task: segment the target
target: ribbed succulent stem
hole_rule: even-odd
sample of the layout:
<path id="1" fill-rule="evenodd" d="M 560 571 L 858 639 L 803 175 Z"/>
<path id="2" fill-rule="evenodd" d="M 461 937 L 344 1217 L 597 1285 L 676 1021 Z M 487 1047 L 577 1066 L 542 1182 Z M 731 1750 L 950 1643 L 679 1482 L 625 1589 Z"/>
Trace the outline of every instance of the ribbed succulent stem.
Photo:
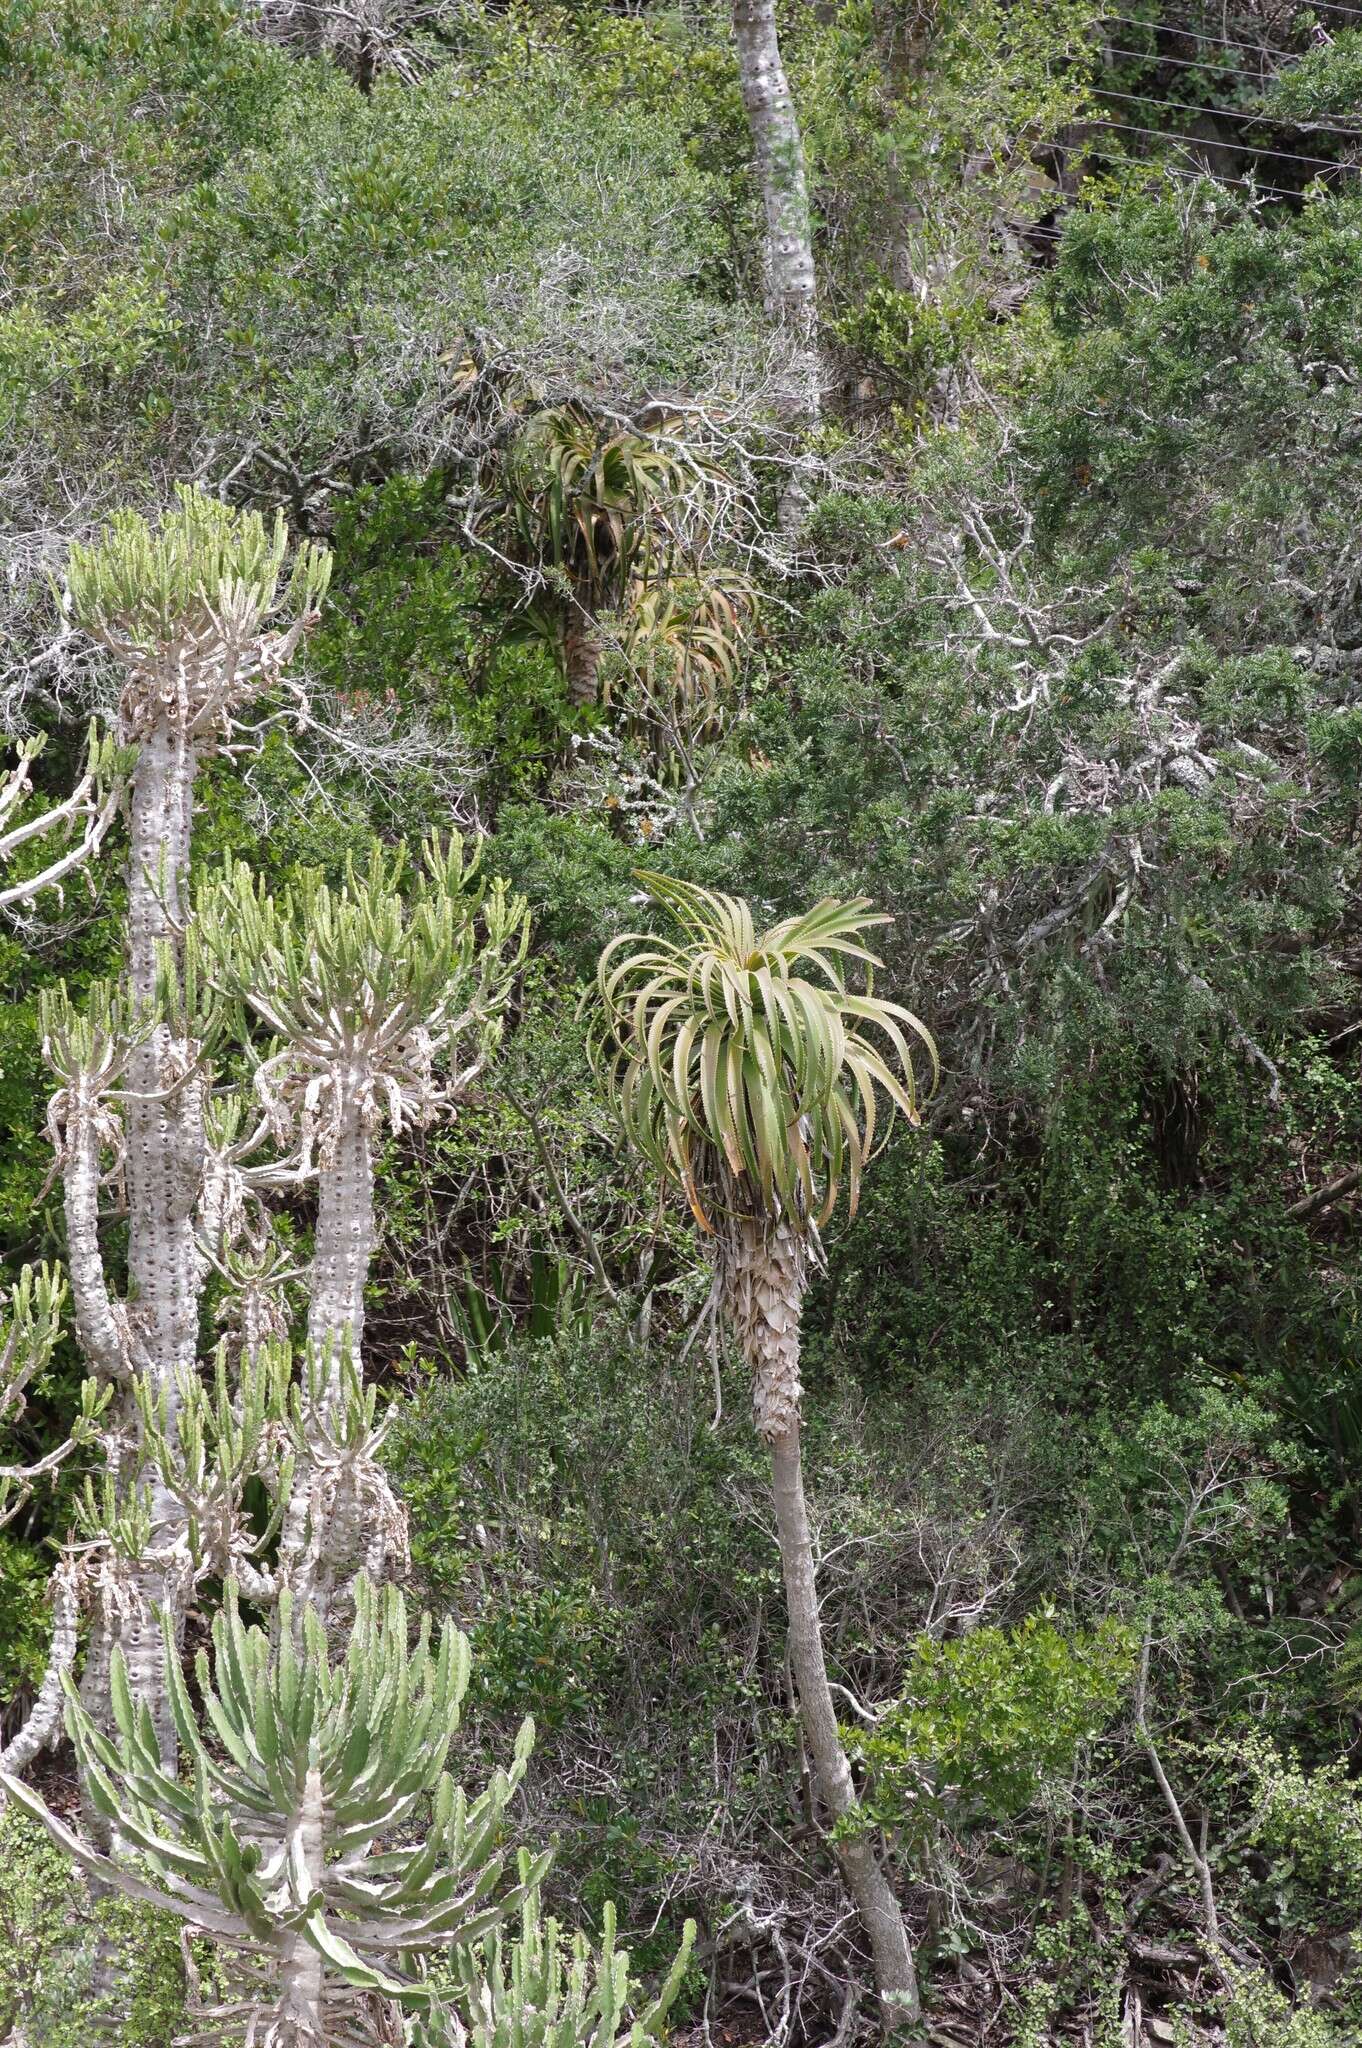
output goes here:
<path id="1" fill-rule="evenodd" d="M 201 1084 L 191 1072 L 193 1049 L 163 1020 L 130 1057 L 124 1119 L 129 1217 L 129 1320 L 134 1366 L 164 1397 L 173 1422 L 178 1373 L 193 1370 L 197 1355 L 200 1279 L 193 1224 L 206 1159 Z M 131 786 L 127 976 L 138 1007 L 153 1007 L 163 965 L 180 960 L 186 916 L 193 792 L 198 752 L 168 712 L 142 737 Z M 147 1560 L 131 1570 L 129 1613 L 120 1632 L 134 1692 L 151 1707 L 164 1762 L 173 1764 L 176 1738 L 166 1692 L 157 1609 L 177 1606 L 182 1586 L 167 1556 L 184 1530 L 184 1510 L 158 1476 L 151 1475 L 151 1529 Z"/>
<path id="2" fill-rule="evenodd" d="M 76 1656 L 79 1613 L 79 1600 L 74 1564 L 64 1559 L 57 1567 L 52 1584 L 53 1614 L 52 1641 L 47 1669 L 31 1712 L 8 1744 L 0 1747 L 0 1770 L 21 1773 L 46 1748 L 54 1745 L 61 1734 L 64 1701 L 63 1676 L 72 1669 Z"/>
<path id="3" fill-rule="evenodd" d="M 327 2038 L 325 2030 L 325 1975 L 321 1954 L 296 1931 L 284 1939 L 281 1962 L 278 2019 L 281 2039 L 294 2048 L 323 2048 Z M 321 1772 L 314 1767 L 308 1771 L 300 1803 L 291 1831 L 300 1863 L 314 1892 L 320 1891 L 325 1875 L 325 1810 Z"/>
<path id="4" fill-rule="evenodd" d="M 361 1377 L 363 1363 L 364 1293 L 376 1239 L 373 1144 L 357 1086 L 342 1086 L 336 1120 L 320 1161 L 318 1210 L 308 1318 L 309 1352 L 323 1366 L 316 1422 L 323 1427 L 337 1422 L 344 1406 L 343 1364 L 347 1356 Z M 317 1525 L 323 1511 L 311 1458 L 298 1458 L 281 1548 L 285 1575 L 298 1597 L 294 1627 L 300 1627 L 304 1609 L 311 1604 L 325 1624 L 334 1620 L 335 1594 L 349 1562 L 364 1552 L 364 1530 L 357 1526 L 359 1505 L 350 1486 L 340 1486 L 325 1506 L 325 1528 Z M 306 1383 L 303 1398 L 310 1402 L 314 1388 Z"/>
<path id="5" fill-rule="evenodd" d="M 336 1127 L 320 1166 L 318 1209 L 308 1325 L 309 1344 L 328 1364 L 325 1400 L 330 1410 L 338 1405 L 342 1395 L 341 1360 L 347 1341 L 356 1367 L 361 1361 L 364 1320 L 364 1293 L 375 1241 L 373 1144 L 356 1089 L 343 1090 Z"/>

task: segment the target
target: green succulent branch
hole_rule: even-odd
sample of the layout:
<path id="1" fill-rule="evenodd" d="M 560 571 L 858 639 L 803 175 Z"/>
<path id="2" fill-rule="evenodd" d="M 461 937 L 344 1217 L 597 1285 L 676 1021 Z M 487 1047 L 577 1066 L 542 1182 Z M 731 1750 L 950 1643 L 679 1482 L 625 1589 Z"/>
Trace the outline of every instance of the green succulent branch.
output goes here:
<path id="1" fill-rule="evenodd" d="M 412 2048 L 636 2048 L 660 2041 L 689 1964 L 696 1933 L 695 1921 L 687 1920 L 680 1947 L 660 1992 L 636 2018 L 629 2013 L 634 1987 L 629 1951 L 617 1948 L 614 1904 L 606 1902 L 599 1948 L 580 1932 L 568 1938 L 553 1917 L 544 1917 L 528 1854 L 521 1852 L 520 1871 L 524 1892 L 518 1933 L 509 1941 L 500 1928 L 475 1948 L 457 1950 L 452 1964 L 457 1989 L 444 1997 L 430 2019 L 417 2021 Z"/>
<path id="2" fill-rule="evenodd" d="M 208 975 L 278 1040 L 257 1068 L 262 1097 L 281 1112 L 301 1104 L 305 1127 L 324 1123 L 327 1101 L 346 1085 L 360 1089 L 368 1116 L 386 1112 L 394 1128 L 433 1109 L 444 1093 L 435 1078 L 435 1062 L 466 1045 L 474 1071 L 500 1038 L 502 1012 L 529 943 L 527 907 L 500 879 L 483 880 L 479 852 L 454 833 L 444 845 L 431 838 L 410 875 L 405 847 L 390 852 L 375 844 L 363 870 L 351 863 L 339 888 L 310 871 L 277 901 L 244 863 L 232 861 L 200 897 L 194 942 Z"/>
<path id="3" fill-rule="evenodd" d="M 265 2040 L 295 2048 L 382 2042 L 374 2000 L 419 2012 L 433 2001 L 425 1959 L 481 1941 L 541 1882 L 549 1858 L 528 1859 L 505 1885 L 507 1812 L 532 1748 L 533 1724 L 524 1723 L 510 1765 L 471 1801 L 444 1768 L 470 1675 L 467 1640 L 448 1622 L 435 1641 L 426 1616 L 412 1648 L 401 1593 L 359 1581 L 350 1639 L 334 1660 L 315 1612 L 306 1612 L 296 1641 L 285 1593 L 277 1644 L 242 1618 L 234 1583 L 213 1626 L 213 1658 L 200 1652 L 195 1673 L 211 1740 L 202 1733 L 182 1675 L 172 1629 L 165 1630 L 165 1673 L 189 1781 L 164 1769 L 150 1712 L 134 1696 L 119 1649 L 110 1668 L 114 1733 L 101 1733 L 68 1680 L 67 1723 L 94 1805 L 119 1845 L 112 1856 L 100 1855 L 52 1813 L 38 1794 L 10 1777 L 0 1784 L 83 1868 L 129 1897 L 152 1901 L 236 1951 L 244 1974 L 241 1989 L 214 2012 L 212 2041 Z"/>
<path id="4" fill-rule="evenodd" d="M 9 1293 L 8 1312 L 0 1326 L 0 1428 L 12 1430 L 25 1413 L 27 1388 L 46 1370 L 58 1341 L 68 1288 L 59 1268 L 44 1264 L 38 1268 L 26 1265 Z M 113 1390 L 91 1378 L 82 1383 L 79 1408 L 66 1439 L 35 1461 L 27 1463 L 0 1463 L 0 1529 L 23 1509 L 38 1481 L 56 1471 L 73 1453 L 94 1439 Z"/>
<path id="5" fill-rule="evenodd" d="M 239 1358 L 234 1385 L 227 1368 L 227 1346 L 220 1342 L 214 1357 L 210 1384 L 196 1372 L 179 1375 L 174 1427 L 165 1391 L 139 1379 L 134 1391 L 141 1428 L 140 1455 L 184 1509 L 188 1562 L 196 1581 L 206 1575 L 238 1578 L 251 1598 L 269 1598 L 274 1581 L 259 1565 L 279 1534 L 289 1497 L 295 1462 L 287 1433 L 292 1356 L 290 1347 L 270 1344 Z M 244 1491 L 253 1479 L 262 1481 L 271 1502 L 263 1529 L 250 1529 L 245 1512 Z"/>
<path id="6" fill-rule="evenodd" d="M 330 553 L 310 543 L 297 552 L 289 575 L 283 574 L 289 538 L 281 513 L 269 528 L 258 513 L 232 508 L 199 487 L 179 485 L 171 508 L 155 528 L 136 511 L 118 511 L 96 542 L 71 547 L 67 572 L 67 604 L 76 624 L 119 659 L 127 678 L 119 709 L 123 739 L 135 739 L 170 712 L 189 740 L 210 735 L 240 705 L 277 677 L 319 611 L 330 578 Z"/>

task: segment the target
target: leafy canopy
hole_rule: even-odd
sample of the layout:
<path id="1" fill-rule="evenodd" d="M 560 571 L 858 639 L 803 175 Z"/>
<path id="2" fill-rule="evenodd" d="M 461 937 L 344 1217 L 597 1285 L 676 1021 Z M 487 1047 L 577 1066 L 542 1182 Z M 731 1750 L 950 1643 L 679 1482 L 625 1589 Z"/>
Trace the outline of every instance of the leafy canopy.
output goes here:
<path id="1" fill-rule="evenodd" d="M 937 1055 L 931 1034 L 913 1013 L 870 992 L 876 957 L 860 942 L 867 927 L 891 922 L 859 898 L 845 904 L 830 898 L 758 935 L 749 904 L 661 874 L 639 871 L 639 879 L 680 928 L 678 939 L 622 935 L 605 947 L 597 974 L 607 1030 L 594 1051 L 627 1135 L 644 1157 L 679 1179 L 701 1228 L 713 1229 L 705 1202 L 717 1193 L 731 1205 L 826 1222 L 845 1179 L 854 1213 L 862 1168 L 875 1149 L 878 1088 L 912 1122 L 919 1120 L 912 1038 L 920 1043 L 937 1078 Z M 843 961 L 866 968 L 865 992 L 849 987 Z"/>

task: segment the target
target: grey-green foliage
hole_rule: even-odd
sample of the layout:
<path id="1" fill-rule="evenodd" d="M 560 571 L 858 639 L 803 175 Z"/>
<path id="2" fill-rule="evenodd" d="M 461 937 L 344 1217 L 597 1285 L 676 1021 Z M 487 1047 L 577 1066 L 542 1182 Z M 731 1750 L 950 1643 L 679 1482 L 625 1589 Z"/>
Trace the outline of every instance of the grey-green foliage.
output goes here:
<path id="1" fill-rule="evenodd" d="M 288 534 L 281 514 L 269 528 L 258 513 L 229 507 L 199 486 L 176 485 L 175 504 L 154 527 L 135 511 L 121 508 L 91 545 L 72 544 L 67 572 L 70 609 L 86 635 L 113 653 L 124 671 L 119 710 L 119 738 L 124 741 L 147 739 L 167 716 L 188 741 L 204 740 L 278 676 L 316 616 L 329 581 L 330 555 L 311 543 L 300 549 L 285 581 Z"/>
<path id="2" fill-rule="evenodd" d="M 192 474 L 212 439 L 218 475 L 245 459 L 247 480 L 276 493 L 282 472 L 259 455 L 287 450 L 286 489 L 306 495 L 305 479 L 377 449 L 442 459 L 462 432 L 470 346 L 551 398 L 601 389 L 623 403 L 664 388 L 715 388 L 740 352 L 755 360 L 754 327 L 723 293 L 726 246 L 719 190 L 687 157 L 674 116 L 597 101 L 584 121 L 579 74 L 538 35 L 489 24 L 484 49 L 409 86 L 388 78 L 360 96 L 323 65 L 289 64 L 249 143 L 229 151 L 208 181 L 183 173 L 179 191 L 160 191 L 138 163 L 118 164 L 126 201 L 116 243 L 98 213 L 82 222 L 83 259 L 104 273 L 91 318 L 70 320 L 42 275 L 23 280 L 0 328 L 0 443 L 21 438 L 19 398 L 29 398 L 25 455 L 45 492 L 63 454 L 95 461 L 116 423 L 121 474 L 139 477 L 153 462 Z M 240 28 L 223 37 L 222 58 L 236 70 L 255 57 Z M 140 151 L 162 161 L 173 146 L 163 131 Z"/>
<path id="3" fill-rule="evenodd" d="M 405 1603 L 395 1587 L 378 1592 L 362 1577 L 355 1588 L 355 1618 L 344 1653 L 333 1661 L 314 1612 L 305 1612 L 296 1646 L 288 1594 L 281 1595 L 278 1645 L 242 1619 L 233 1584 L 213 1625 L 214 1658 L 199 1653 L 197 1678 L 208 1735 L 201 1732 L 169 1632 L 165 1670 L 189 1783 L 162 1770 L 151 1715 L 132 1696 L 121 1654 L 114 1652 L 111 1690 L 116 1735 L 102 1734 L 69 1684 L 67 1721 L 92 1804 L 116 1834 L 112 1857 L 92 1853 L 28 1787 L 6 1777 L 4 1787 L 81 1866 L 132 1898 L 164 1907 L 238 1952 L 236 1994 L 211 2014 L 214 2041 L 250 2038 L 252 2026 L 291 2044 L 374 2040 L 374 1995 L 420 2009 L 432 1998 L 421 1963 L 427 1955 L 485 1937 L 542 1877 L 548 1858 L 527 1862 L 501 1896 L 506 1813 L 532 1746 L 533 1726 L 523 1724 L 512 1764 L 471 1801 L 444 1768 L 469 1677 L 467 1640 L 447 1622 L 433 1644 L 428 1616 L 409 1650 Z"/>
<path id="4" fill-rule="evenodd" d="M 688 1967 L 695 1936 L 695 1922 L 687 1921 L 680 1950 L 660 1991 L 639 2017 L 630 2017 L 631 1976 L 629 1951 L 615 1947 L 616 1920 L 614 1904 L 605 1904 L 600 1951 L 580 1932 L 567 1939 L 555 1918 L 543 1916 L 529 1858 L 522 1853 L 519 1872 L 526 1892 L 520 1910 L 520 1933 L 508 1942 L 499 1929 L 477 1947 L 459 1952 L 454 1961 L 455 1988 L 426 2021 L 417 2022 L 413 2048 L 442 2048 L 455 2042 L 466 2048 L 640 2048 L 659 2039 Z"/>

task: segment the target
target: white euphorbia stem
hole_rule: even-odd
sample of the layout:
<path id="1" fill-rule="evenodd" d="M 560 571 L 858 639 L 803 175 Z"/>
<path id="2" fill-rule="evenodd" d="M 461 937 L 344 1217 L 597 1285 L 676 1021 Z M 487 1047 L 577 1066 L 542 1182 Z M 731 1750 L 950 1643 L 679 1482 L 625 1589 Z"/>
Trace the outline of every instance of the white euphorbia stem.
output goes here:
<path id="1" fill-rule="evenodd" d="M 125 1381 L 135 1374 L 164 1395 L 172 1429 L 178 1375 L 195 1367 L 202 1280 L 194 1236 L 195 1209 L 203 1177 L 205 1150 L 201 1081 L 193 1071 L 194 1049 L 163 1020 L 134 1045 L 127 1058 L 122 1111 L 129 1218 L 129 1302 L 115 1307 L 107 1286 L 99 1243 L 100 1127 L 90 1105 L 69 1111 L 64 1186 L 73 1304 L 78 1337 L 92 1364 L 107 1376 Z M 138 734 L 139 751 L 131 787 L 126 981 L 137 1010 L 151 1012 L 163 968 L 178 976 L 185 920 L 193 787 L 198 753 L 173 711 L 164 711 Z M 116 1615 L 97 1614 L 86 1677 L 102 1689 L 111 1623 L 123 1645 L 133 1689 L 152 1711 L 164 1760 L 172 1762 L 176 1743 L 164 1682 L 157 1608 L 181 1603 L 185 1562 L 186 1512 L 157 1474 L 149 1478 L 151 1532 L 143 1557 L 125 1573 Z M 125 1430 L 137 1426 L 130 1410 L 121 1418 Z"/>
<path id="2" fill-rule="evenodd" d="M 296 1932 L 286 1937 L 280 1967 L 280 1995 L 276 2022 L 280 2040 L 295 2048 L 326 2048 L 324 2003 L 325 1983 L 323 1960 L 318 1950 Z M 320 1771 L 315 1767 L 308 1771 L 300 1804 L 289 1829 L 289 1838 L 312 1892 L 321 1893 L 326 1873 L 323 1787 Z"/>
<path id="3" fill-rule="evenodd" d="M 733 17 L 742 95 L 751 131 L 765 217 L 764 268 L 768 312 L 796 339 L 801 359 L 801 407 L 809 416 L 816 416 L 821 402 L 815 348 L 815 273 L 810 210 L 802 135 L 778 41 L 774 0 L 733 0 Z"/>
<path id="4" fill-rule="evenodd" d="M 321 1382 L 309 1382 L 303 1393 L 311 1424 L 322 1439 L 341 1427 L 346 1395 L 344 1367 L 347 1358 L 360 1385 L 363 1377 L 364 1295 L 376 1239 L 371 1093 L 361 1061 L 335 1076 L 333 1121 L 318 1151 L 318 1209 L 308 1315 L 308 1351 Z M 284 1533 L 281 1560 L 285 1577 L 297 1596 L 296 1621 L 300 1628 L 304 1607 L 310 1603 L 326 1622 L 332 1619 L 336 1593 L 362 1562 L 375 1562 L 365 1554 L 371 1542 L 385 1543 L 389 1494 L 369 1458 L 335 1461 L 315 1452 L 298 1457 Z"/>
<path id="5" fill-rule="evenodd" d="M 308 1325 L 309 1346 L 327 1361 L 325 1404 L 330 1414 L 341 1400 L 341 1361 L 347 1346 L 357 1368 L 361 1361 L 364 1320 L 364 1292 L 375 1242 L 373 1146 L 361 1079 L 348 1077 L 339 1087 L 335 1126 L 322 1151 L 319 1169 L 318 1208 Z"/>
<path id="6" fill-rule="evenodd" d="M 67 1558 L 57 1565 L 52 1581 L 53 1625 L 49 1663 L 33 1707 L 22 1727 L 7 1746 L 0 1747 L 0 1769 L 17 1775 L 59 1737 L 65 1700 L 63 1680 L 74 1664 L 77 1647 L 79 1604 L 76 1566 Z"/>
<path id="7" fill-rule="evenodd" d="M 78 1343 L 91 1369 L 114 1381 L 126 1381 L 130 1375 L 126 1316 L 120 1305 L 116 1307 L 108 1289 L 99 1236 L 98 1198 L 101 1181 L 99 1135 L 94 1120 L 88 1113 L 70 1117 L 62 1177 L 72 1306 Z"/>
<path id="8" fill-rule="evenodd" d="M 124 1116 L 129 1216 L 130 1333 L 138 1369 L 165 1397 L 173 1418 L 178 1373 L 195 1369 L 202 1283 L 193 1227 L 206 1162 L 202 1091 L 191 1046 L 162 1021 L 130 1058 Z M 129 865 L 128 976 L 135 1003 L 150 1008 L 155 1000 L 159 967 L 182 956 L 197 750 L 178 718 L 163 713 L 141 737 L 132 786 Z M 174 1731 L 165 1689 L 157 1608 L 178 1605 L 177 1567 L 171 1556 L 185 1529 L 185 1511 L 157 1476 L 151 1478 L 151 1533 L 147 1559 L 131 1573 L 132 1601 L 121 1634 L 131 1685 L 153 1712 L 163 1759 L 169 1764 L 175 1753 Z"/>
<path id="9" fill-rule="evenodd" d="M 31 740 L 22 750 L 18 762 L 0 778 L 0 870 L 19 850 L 39 838 L 81 823 L 81 837 L 36 873 L 0 888 L 0 914 L 27 904 L 47 888 L 61 889 L 63 882 L 97 852 L 118 811 L 123 791 L 116 777 L 101 788 L 99 745 L 92 732 L 90 766 L 69 795 L 18 826 L 8 826 L 8 819 L 18 805 L 32 793 L 31 763 L 42 749 L 42 740 Z"/>

